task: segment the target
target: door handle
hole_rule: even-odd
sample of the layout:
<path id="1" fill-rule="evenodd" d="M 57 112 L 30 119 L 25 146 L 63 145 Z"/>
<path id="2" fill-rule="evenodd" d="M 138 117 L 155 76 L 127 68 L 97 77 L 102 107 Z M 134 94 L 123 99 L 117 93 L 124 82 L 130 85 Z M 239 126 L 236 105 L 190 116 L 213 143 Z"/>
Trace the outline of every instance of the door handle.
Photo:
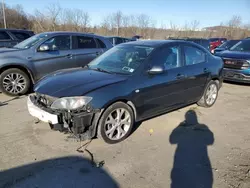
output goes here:
<path id="1" fill-rule="evenodd" d="M 66 58 L 72 58 L 74 56 L 72 54 L 68 54 L 67 53 Z"/>
<path id="2" fill-rule="evenodd" d="M 100 52 L 96 52 L 96 54 L 98 57 L 101 53 Z"/>
<path id="3" fill-rule="evenodd" d="M 210 72 L 208 68 L 204 68 L 203 72 L 204 70 L 204 73 L 206 73 Z"/>
<path id="4" fill-rule="evenodd" d="M 186 76 L 182 74 L 177 74 L 176 79 L 182 79 L 186 78 Z"/>

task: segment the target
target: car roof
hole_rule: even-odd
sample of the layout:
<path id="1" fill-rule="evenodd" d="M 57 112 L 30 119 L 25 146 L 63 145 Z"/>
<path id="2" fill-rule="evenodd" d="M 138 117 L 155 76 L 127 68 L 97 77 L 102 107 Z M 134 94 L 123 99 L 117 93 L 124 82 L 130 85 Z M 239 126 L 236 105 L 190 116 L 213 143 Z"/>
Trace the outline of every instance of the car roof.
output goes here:
<path id="1" fill-rule="evenodd" d="M 98 35 L 91 33 L 82 32 L 78 32 L 64 31 L 56 31 L 52 32 L 44 32 L 43 34 L 53 35 L 60 34 L 75 35 L 82 35 L 95 37 L 93 36 L 97 37 L 95 36 L 100 37 L 105 37 L 103 36 Z M 41 34 L 40 32 L 39 34 Z"/>
<path id="2" fill-rule="evenodd" d="M 132 39 L 130 38 L 117 36 L 103 36 L 106 38 L 117 38 L 128 39 Z"/>
<path id="3" fill-rule="evenodd" d="M 190 42 L 182 40 L 177 40 L 179 41 L 175 40 L 137 40 L 139 41 L 135 41 L 119 44 L 122 45 L 137 45 L 146 46 L 153 47 L 157 47 L 161 46 L 165 44 L 176 43 L 176 42 L 181 43 L 186 43 L 190 44 Z"/>

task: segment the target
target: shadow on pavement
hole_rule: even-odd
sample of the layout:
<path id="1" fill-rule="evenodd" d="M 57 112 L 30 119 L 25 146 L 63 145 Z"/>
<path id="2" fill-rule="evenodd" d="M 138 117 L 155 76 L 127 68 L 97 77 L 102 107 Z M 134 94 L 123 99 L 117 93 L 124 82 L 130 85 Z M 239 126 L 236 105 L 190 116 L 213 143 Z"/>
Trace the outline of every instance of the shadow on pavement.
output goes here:
<path id="1" fill-rule="evenodd" d="M 76 188 L 94 188 L 116 188 L 120 186 L 118 184 L 104 169 L 93 166 L 89 160 L 82 157 L 76 156 L 70 156 L 68 157 L 56 158 L 33 163 L 0 172 L 0 187 L 21 187 L 25 188 L 32 187 L 65 188 L 73 187 Z"/>
<path id="2" fill-rule="evenodd" d="M 211 165 L 210 160 L 208 155 L 207 146 L 214 144 L 214 138 L 213 134 L 206 125 L 198 123 L 196 112 L 192 110 L 188 110 L 185 115 L 185 121 L 179 124 L 172 132 L 170 136 L 169 140 L 171 144 L 178 144 L 175 152 L 173 168 L 172 167 L 171 178 L 172 182 L 171 184 L 171 188 L 212 188 L 213 182 L 213 174 Z"/>
<path id="3" fill-rule="evenodd" d="M 20 99 L 19 95 L 18 97 L 14 97 L 8 100 L 1 102 L 0 100 L 0 106 L 8 105 L 8 103 L 14 100 L 19 99 Z"/>

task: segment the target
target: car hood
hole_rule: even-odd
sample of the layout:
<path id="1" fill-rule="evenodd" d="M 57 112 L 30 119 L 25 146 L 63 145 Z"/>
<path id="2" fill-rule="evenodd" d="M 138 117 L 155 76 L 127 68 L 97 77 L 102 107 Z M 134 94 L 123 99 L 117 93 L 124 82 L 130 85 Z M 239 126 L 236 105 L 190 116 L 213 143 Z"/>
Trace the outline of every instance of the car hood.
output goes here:
<path id="1" fill-rule="evenodd" d="M 127 76 L 114 74 L 111 74 L 87 69 L 79 68 L 77 69 L 70 69 L 58 71 L 51 74 L 45 77 L 38 82 L 34 87 L 34 91 L 39 93 L 49 95 L 55 97 L 59 97 L 80 96 L 85 95 L 85 94 L 102 87 L 119 82 L 127 80 Z"/>
<path id="2" fill-rule="evenodd" d="M 235 51 L 231 51 L 228 50 L 224 51 L 218 54 L 218 56 L 222 57 L 223 58 L 228 58 L 239 59 L 243 59 L 250 60 L 250 52 L 245 52 Z"/>
<path id="3" fill-rule="evenodd" d="M 12 52 L 21 51 L 25 49 L 10 48 L 0 48 L 0 53 Z"/>

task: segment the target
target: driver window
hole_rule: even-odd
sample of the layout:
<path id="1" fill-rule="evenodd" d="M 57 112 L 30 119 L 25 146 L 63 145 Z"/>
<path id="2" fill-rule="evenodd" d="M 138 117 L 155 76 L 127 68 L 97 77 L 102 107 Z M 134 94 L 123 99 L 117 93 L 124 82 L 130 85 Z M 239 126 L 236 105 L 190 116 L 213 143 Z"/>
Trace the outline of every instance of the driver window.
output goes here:
<path id="1" fill-rule="evenodd" d="M 179 59 L 180 47 L 178 46 L 174 46 L 172 47 L 165 47 L 157 51 L 154 55 L 153 62 L 154 60 L 154 65 L 156 65 L 163 66 L 165 70 L 167 70 L 179 67 L 181 66 L 180 63 Z"/>
<path id="2" fill-rule="evenodd" d="M 49 39 L 42 44 L 44 44 L 48 45 L 51 50 L 70 50 L 70 36 L 69 36 L 59 35 L 61 36 L 57 36 Z"/>

